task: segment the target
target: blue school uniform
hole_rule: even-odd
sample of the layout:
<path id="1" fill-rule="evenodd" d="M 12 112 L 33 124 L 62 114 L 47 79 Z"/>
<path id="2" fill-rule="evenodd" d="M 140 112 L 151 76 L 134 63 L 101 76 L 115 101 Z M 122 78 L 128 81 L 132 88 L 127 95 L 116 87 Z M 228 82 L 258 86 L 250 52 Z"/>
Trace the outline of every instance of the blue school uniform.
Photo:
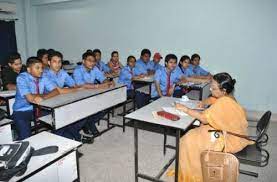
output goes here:
<path id="1" fill-rule="evenodd" d="M 92 68 L 92 69 L 88 71 L 84 66 L 85 65 L 81 65 L 76 67 L 73 73 L 73 77 L 75 81 L 76 85 L 82 85 L 88 83 L 92 83 L 90 84 L 98 83 L 96 82 L 102 83 L 106 78 L 103 72 L 100 71 L 96 66 Z"/>
<path id="2" fill-rule="evenodd" d="M 71 76 L 65 71 L 62 69 L 57 73 L 50 69 L 43 74 L 43 77 L 45 77 L 49 79 L 55 86 L 56 87 L 62 88 L 67 87 L 73 87 L 75 86 L 75 82 Z M 85 123 L 81 121 L 80 121 L 70 125 L 69 125 L 55 131 L 54 132 L 55 134 L 66 137 L 66 138 L 73 139 L 79 141 L 81 140 L 81 136 L 79 133 L 79 131 Z"/>
<path id="3" fill-rule="evenodd" d="M 102 61 L 101 60 L 96 63 L 96 67 L 101 71 L 105 73 L 111 72 L 111 70 L 108 65 L 107 65 Z"/>
<path id="4" fill-rule="evenodd" d="M 47 90 L 51 91 L 55 89 L 55 87 L 49 79 L 45 78 L 42 77 L 37 79 L 27 72 L 25 72 L 20 74 L 17 78 L 17 84 L 16 89 L 15 102 L 13 106 L 13 118 L 15 122 L 16 129 L 18 133 L 18 140 L 22 140 L 30 136 L 31 136 L 31 130 L 30 121 L 33 120 L 33 106 L 27 101 L 26 96 L 26 95 L 31 94 L 42 94 Z M 36 87 L 38 86 L 39 88 Z"/>
<path id="5" fill-rule="evenodd" d="M 134 98 L 135 96 L 135 101 L 138 109 L 139 108 L 140 108 L 147 104 L 148 98 L 146 94 L 139 92 L 138 91 L 134 92 L 134 87 L 132 83 L 132 77 L 135 76 L 139 75 L 137 70 L 135 66 L 132 70 L 129 66 L 125 66 L 121 71 L 119 76 L 118 83 L 125 84 L 127 87 L 127 97 L 130 98 Z"/>
<path id="6" fill-rule="evenodd" d="M 138 74 L 147 74 L 148 72 L 148 70 L 153 70 L 153 67 L 152 69 L 151 64 L 149 60 L 146 64 L 142 59 L 138 59 L 136 62 L 136 66 L 135 66 L 138 72 Z"/>
<path id="7" fill-rule="evenodd" d="M 149 62 L 151 70 L 156 71 L 159 69 L 160 69 L 164 66 L 160 65 L 162 64 L 156 63 L 152 60 L 151 62 L 150 60 L 150 64 Z"/>
<path id="8" fill-rule="evenodd" d="M 193 73 L 195 76 L 208 76 L 209 72 L 204 69 L 200 66 L 198 65 L 199 66 L 194 66 L 190 64 L 189 67 L 189 68 Z"/>
<path id="9" fill-rule="evenodd" d="M 51 69 L 43 73 L 43 77 L 47 77 L 55 86 L 60 88 L 67 87 L 73 87 L 75 86 L 75 82 L 71 76 L 64 70 L 62 69 L 57 73 L 56 73 L 52 70 Z"/>
<path id="10" fill-rule="evenodd" d="M 162 69 L 157 70 L 154 76 L 154 81 L 155 81 L 159 82 L 160 88 L 163 95 L 166 96 L 167 94 L 167 87 L 170 82 L 170 86 L 177 83 L 180 79 L 180 75 L 175 68 L 169 75 L 167 72 L 166 67 L 160 68 Z M 158 92 L 157 92 L 155 84 L 152 84 L 151 95 L 152 98 L 159 97 Z M 170 74 L 170 81 L 168 84 L 168 78 Z"/>
<path id="11" fill-rule="evenodd" d="M 89 71 L 83 66 L 85 65 L 81 65 L 77 67 L 76 67 L 73 73 L 73 77 L 75 81 L 76 85 L 81 85 L 89 83 L 89 84 L 102 83 L 106 78 L 103 72 L 98 69 L 99 68 L 95 66 L 90 70 Z M 104 110 L 103 112 L 99 112 L 91 116 L 86 119 L 82 120 L 83 121 L 85 120 L 86 122 L 85 127 L 89 128 L 92 131 L 96 131 L 97 129 L 95 125 L 96 122 L 103 118 L 106 113 Z"/>

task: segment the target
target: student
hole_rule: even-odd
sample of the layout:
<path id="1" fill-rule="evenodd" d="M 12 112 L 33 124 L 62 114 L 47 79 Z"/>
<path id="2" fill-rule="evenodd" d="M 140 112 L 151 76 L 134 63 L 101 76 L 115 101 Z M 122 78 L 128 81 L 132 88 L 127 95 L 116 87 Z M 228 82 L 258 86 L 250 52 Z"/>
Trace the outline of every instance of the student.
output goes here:
<path id="1" fill-rule="evenodd" d="M 151 53 L 149 49 L 143 49 L 141 52 L 141 54 L 140 59 L 137 60 L 136 65 L 136 69 L 138 70 L 138 74 L 149 75 L 153 75 L 154 73 L 154 72 L 151 66 L 150 61 Z"/>
<path id="2" fill-rule="evenodd" d="M 43 65 L 42 64 L 43 68 L 44 69 L 49 69 L 48 60 L 48 51 L 45 49 L 39 49 L 37 52 L 37 58 L 41 60 Z"/>
<path id="3" fill-rule="evenodd" d="M 30 57 L 27 61 L 27 72 L 21 73 L 17 78 L 16 93 L 15 98 L 15 102 L 13 106 L 13 117 L 16 129 L 18 133 L 18 140 L 22 140 L 30 136 L 31 136 L 31 128 L 30 123 L 33 119 L 33 106 L 31 103 L 39 104 L 42 100 L 50 98 L 59 94 L 60 93 L 59 89 L 54 86 L 47 78 L 43 78 L 41 77 L 43 70 L 42 66 L 42 62 L 36 57 Z M 46 89 L 50 91 L 48 94 L 44 94 Z M 40 111 L 36 110 L 37 118 Z"/>
<path id="4" fill-rule="evenodd" d="M 82 56 L 83 62 L 82 60 L 82 65 L 76 67 L 73 73 L 73 77 L 75 81 L 76 85 L 91 89 L 110 88 L 108 87 L 114 86 L 114 82 L 113 81 L 109 81 L 104 75 L 104 73 L 100 71 L 96 65 L 97 63 L 96 59 L 93 53 L 91 52 L 85 52 Z M 88 122 L 86 122 L 86 127 L 83 128 L 83 131 L 87 134 L 92 134 L 96 136 L 100 133 L 99 132 L 95 125 L 95 123 L 99 121 L 100 119 L 104 117 L 105 113 L 106 112 L 100 112 L 88 118 Z"/>
<path id="5" fill-rule="evenodd" d="M 112 70 L 101 60 L 101 51 L 99 49 L 95 49 L 94 48 L 93 53 L 95 56 L 96 61 L 96 65 L 100 71 L 105 72 L 103 73 L 108 73 Z"/>
<path id="6" fill-rule="evenodd" d="M 191 63 L 189 68 L 191 69 L 194 74 L 194 76 L 195 78 L 210 79 L 212 78 L 212 75 L 207 71 L 200 66 L 200 59 L 201 59 L 199 55 L 197 54 L 193 54 L 191 57 Z"/>
<path id="7" fill-rule="evenodd" d="M 177 60 L 177 59 L 176 55 L 172 54 L 168 54 L 165 58 L 165 67 L 161 68 L 162 69 L 157 70 L 154 76 L 154 86 L 152 83 L 152 88 L 151 97 L 154 99 L 165 96 L 172 96 L 174 92 L 175 84 L 180 81 L 180 76 L 176 70 Z"/>
<path id="8" fill-rule="evenodd" d="M 22 64 L 21 57 L 19 53 L 14 53 L 10 55 L 8 61 L 8 68 L 4 69 L 3 70 L 2 74 L 3 90 L 16 90 L 16 79 L 19 74 L 25 70 L 23 69 L 22 68 Z"/>
<path id="9" fill-rule="evenodd" d="M 155 71 L 154 72 L 163 67 L 163 66 L 159 64 L 162 58 L 163 58 L 160 53 L 159 54 L 158 52 L 154 54 L 153 59 L 151 62 L 150 60 L 151 70 Z"/>
<path id="10" fill-rule="evenodd" d="M 69 76 L 67 72 L 62 69 L 61 70 L 62 64 L 62 60 L 63 56 L 60 52 L 56 51 L 55 51 L 48 55 L 49 62 L 48 60 L 49 68 L 49 70 L 43 73 L 43 77 L 45 77 L 51 81 L 55 87 L 59 87 L 61 91 L 61 93 L 68 93 L 76 91 L 80 88 L 75 85 L 75 82 L 71 76 Z M 62 128 L 54 132 L 56 134 L 63 136 L 67 138 L 73 139 L 77 141 L 81 141 L 85 143 L 91 143 L 93 139 L 91 135 L 87 136 L 81 136 L 79 132 L 79 131 L 85 123 L 81 121 L 75 123 Z"/>
<path id="11" fill-rule="evenodd" d="M 107 65 L 108 65 L 108 66 L 110 69 L 112 74 L 119 74 L 122 67 L 123 67 L 121 63 L 119 61 L 119 55 L 118 51 L 113 51 L 111 54 L 111 58 Z"/>
<path id="12" fill-rule="evenodd" d="M 142 93 L 138 91 L 135 92 L 134 89 L 132 82 L 133 79 L 143 77 L 143 75 L 139 75 L 137 72 L 136 67 L 135 69 L 136 60 L 134 56 L 129 56 L 127 59 L 127 66 L 126 66 L 123 68 L 122 69 L 119 76 L 118 83 L 125 84 L 127 85 L 127 97 L 130 98 L 135 98 L 136 107 L 139 108 L 140 108 L 146 105 L 149 99 L 147 94 Z"/>

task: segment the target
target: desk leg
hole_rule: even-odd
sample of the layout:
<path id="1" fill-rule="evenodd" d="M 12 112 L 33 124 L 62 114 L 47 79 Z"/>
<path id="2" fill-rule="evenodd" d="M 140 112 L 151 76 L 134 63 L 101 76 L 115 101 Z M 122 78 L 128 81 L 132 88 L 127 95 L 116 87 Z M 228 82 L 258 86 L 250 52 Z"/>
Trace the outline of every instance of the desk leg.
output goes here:
<path id="1" fill-rule="evenodd" d="M 176 152 L 175 167 L 175 182 L 178 182 L 178 178 L 179 166 L 179 147 L 180 133 L 180 129 L 177 129 L 176 132 Z"/>
<path id="2" fill-rule="evenodd" d="M 200 88 L 200 92 L 199 99 L 201 102 L 203 98 L 203 88 Z"/>
<path id="3" fill-rule="evenodd" d="M 135 182 L 138 182 L 138 135 L 137 122 L 138 121 L 134 120 L 134 149 L 135 165 Z"/>
<path id="4" fill-rule="evenodd" d="M 79 162 L 78 149 L 75 150 L 76 156 L 77 170 L 77 177 L 76 182 L 80 182 L 80 175 L 79 166 Z"/>

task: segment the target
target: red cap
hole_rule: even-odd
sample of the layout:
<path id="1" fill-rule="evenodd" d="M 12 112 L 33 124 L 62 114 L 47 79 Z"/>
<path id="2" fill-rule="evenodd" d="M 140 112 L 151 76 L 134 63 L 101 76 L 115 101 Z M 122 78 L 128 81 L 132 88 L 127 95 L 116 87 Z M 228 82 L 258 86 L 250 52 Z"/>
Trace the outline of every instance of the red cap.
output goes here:
<path id="1" fill-rule="evenodd" d="M 159 54 L 158 52 L 154 54 L 153 58 L 156 59 L 162 59 L 163 58 L 160 53 Z"/>

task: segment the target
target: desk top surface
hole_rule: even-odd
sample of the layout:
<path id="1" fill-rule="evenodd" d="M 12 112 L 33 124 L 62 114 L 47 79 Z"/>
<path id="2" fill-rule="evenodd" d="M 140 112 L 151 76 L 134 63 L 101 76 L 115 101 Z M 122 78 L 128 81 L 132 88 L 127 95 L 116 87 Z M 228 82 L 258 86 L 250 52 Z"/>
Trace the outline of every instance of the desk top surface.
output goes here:
<path id="1" fill-rule="evenodd" d="M 125 116 L 126 118 L 131 119 L 137 120 L 140 122 L 146 122 L 174 128 L 176 128 L 184 130 L 188 128 L 192 123 L 195 119 L 189 116 L 180 116 L 180 120 L 176 121 L 171 121 L 167 119 L 160 117 L 155 118 L 152 112 L 161 111 L 163 106 L 164 107 L 172 107 L 172 106 L 174 102 L 179 100 L 178 98 L 168 97 L 163 97 L 151 103 L 146 106 L 139 109 Z"/>
<path id="2" fill-rule="evenodd" d="M 4 98 L 8 98 L 11 97 L 9 98 L 15 97 L 16 91 L 14 90 L 9 90 L 5 91 L 0 91 L 0 97 Z"/>
<path id="3" fill-rule="evenodd" d="M 187 87 L 194 87 L 203 88 L 210 84 L 210 82 L 187 82 L 185 83 L 181 83 L 177 84 L 180 86 Z"/>
<path id="4" fill-rule="evenodd" d="M 13 120 L 5 118 L 1 120 L 0 121 L 0 127 L 8 124 L 12 123 Z"/>
<path id="5" fill-rule="evenodd" d="M 28 175 L 38 169 L 44 166 L 60 157 L 64 155 L 68 152 L 72 150 L 81 146 L 81 143 L 76 141 L 65 138 L 48 132 L 42 132 L 29 138 L 25 139 L 25 141 L 29 141 L 31 146 L 36 150 L 45 147 L 49 146 L 54 145 L 58 146 L 59 148 L 58 152 L 52 154 L 48 154 L 40 156 L 35 156 L 31 157 L 27 170 L 22 176 L 12 178 L 11 181 L 16 181 L 23 178 L 23 177 Z"/>
<path id="6" fill-rule="evenodd" d="M 154 75 L 150 75 L 152 76 L 147 76 L 142 78 L 138 78 L 133 80 L 135 82 L 143 82 L 150 83 L 154 82 Z"/>
<path id="7" fill-rule="evenodd" d="M 62 94 L 46 100 L 44 100 L 40 103 L 40 107 L 41 106 L 49 108 L 54 108 L 69 104 L 82 99 L 90 97 L 106 92 L 120 88 L 126 86 L 122 84 L 117 84 L 115 85 L 117 86 L 106 89 L 85 89 L 70 93 L 66 94 Z"/>

